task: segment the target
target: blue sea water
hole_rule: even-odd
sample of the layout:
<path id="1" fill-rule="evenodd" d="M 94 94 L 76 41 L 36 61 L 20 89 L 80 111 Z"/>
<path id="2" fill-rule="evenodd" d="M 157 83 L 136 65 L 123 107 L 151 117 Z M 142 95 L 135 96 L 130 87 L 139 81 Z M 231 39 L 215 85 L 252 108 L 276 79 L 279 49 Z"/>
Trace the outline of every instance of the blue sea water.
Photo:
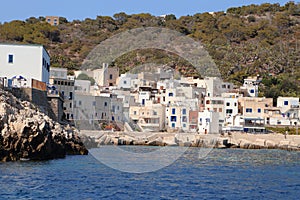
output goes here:
<path id="1" fill-rule="evenodd" d="M 0 163 L 0 199 L 299 199 L 300 195 L 300 152 L 292 152 L 276 150 L 252 150 L 230 149 L 215 149 L 204 159 L 198 159 L 198 148 L 190 148 L 183 156 L 171 165 L 156 172 L 136 174 L 121 172 L 110 168 L 102 164 L 92 156 L 68 156 L 64 159 L 39 162 L 26 162 Z M 156 147 L 130 147 L 137 150 L 141 149 L 154 151 Z"/>

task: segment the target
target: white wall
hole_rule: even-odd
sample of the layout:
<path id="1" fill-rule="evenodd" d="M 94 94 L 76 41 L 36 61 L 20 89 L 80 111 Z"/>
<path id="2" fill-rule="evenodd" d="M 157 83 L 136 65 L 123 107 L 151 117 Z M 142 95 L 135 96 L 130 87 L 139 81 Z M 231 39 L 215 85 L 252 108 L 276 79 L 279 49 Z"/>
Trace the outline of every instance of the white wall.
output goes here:
<path id="1" fill-rule="evenodd" d="M 46 67 L 50 68 L 50 59 L 49 55 L 42 45 L 22 45 L 4 44 L 0 44 L 0 77 L 6 77 L 10 79 L 14 76 L 20 75 L 24 77 L 28 80 L 27 85 L 31 86 L 31 79 L 35 79 L 44 82 L 49 83 L 49 69 Z M 13 63 L 9 63 L 8 60 L 9 55 L 13 55 Z M 43 57 L 45 61 L 46 66 L 43 64 Z"/>
<path id="2" fill-rule="evenodd" d="M 199 133 L 206 133 L 208 134 L 219 133 L 219 118 L 217 113 L 205 110 L 206 111 L 200 112 L 199 111 L 198 118 L 198 125 Z"/>

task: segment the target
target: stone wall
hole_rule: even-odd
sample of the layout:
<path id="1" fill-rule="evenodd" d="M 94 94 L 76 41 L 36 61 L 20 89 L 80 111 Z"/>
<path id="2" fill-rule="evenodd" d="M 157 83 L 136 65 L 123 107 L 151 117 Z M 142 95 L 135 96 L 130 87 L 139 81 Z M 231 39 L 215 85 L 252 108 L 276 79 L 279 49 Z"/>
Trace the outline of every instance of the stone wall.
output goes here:
<path id="1" fill-rule="evenodd" d="M 48 92 L 32 88 L 12 88 L 8 90 L 16 97 L 23 101 L 29 101 L 40 108 L 41 112 L 42 112 L 47 115 L 52 119 L 60 123 L 62 123 L 63 115 L 63 99 L 62 99 L 58 96 L 48 98 L 47 93 Z"/>

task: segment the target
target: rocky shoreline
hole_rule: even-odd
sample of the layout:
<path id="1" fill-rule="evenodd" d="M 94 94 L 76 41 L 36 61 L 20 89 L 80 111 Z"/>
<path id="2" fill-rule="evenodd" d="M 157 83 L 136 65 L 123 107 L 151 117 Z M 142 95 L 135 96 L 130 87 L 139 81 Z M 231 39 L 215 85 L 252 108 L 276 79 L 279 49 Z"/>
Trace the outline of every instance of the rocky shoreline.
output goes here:
<path id="1" fill-rule="evenodd" d="M 133 145 L 156 146 L 182 146 L 210 148 L 230 148 L 253 149 L 279 149 L 293 151 L 300 151 L 300 135 L 288 135 L 285 139 L 285 136 L 281 134 L 255 134 L 239 133 L 219 134 L 203 135 L 192 133 L 153 133 L 127 132 L 129 133 L 121 132 L 81 131 L 82 134 L 93 139 L 87 146 L 91 148 L 101 147 L 103 145 Z"/>
<path id="2" fill-rule="evenodd" d="M 9 161 L 28 160 L 46 160 L 65 157 L 67 155 L 87 155 L 88 151 L 81 140 L 78 132 L 75 128 L 68 125 L 61 125 L 50 118 L 39 110 L 39 108 L 29 102 L 19 100 L 10 93 L 6 91 L 0 90 L 0 160 L 5 162 Z"/>

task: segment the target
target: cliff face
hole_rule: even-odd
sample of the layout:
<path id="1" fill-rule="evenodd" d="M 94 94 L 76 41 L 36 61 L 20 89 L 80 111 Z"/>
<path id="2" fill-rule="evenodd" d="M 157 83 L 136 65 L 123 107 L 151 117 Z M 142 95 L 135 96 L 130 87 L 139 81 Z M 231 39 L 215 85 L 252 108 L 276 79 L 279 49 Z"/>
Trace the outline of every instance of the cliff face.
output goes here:
<path id="1" fill-rule="evenodd" d="M 89 153 L 79 138 L 77 130 L 69 126 L 63 126 L 54 121 L 29 102 L 25 101 L 21 101 L 8 92 L 4 91 L 0 89 L 0 161 L 15 161 L 24 159 L 37 160 L 44 160 L 57 158 L 61 158 L 68 154 L 75 155 L 85 155 Z"/>

